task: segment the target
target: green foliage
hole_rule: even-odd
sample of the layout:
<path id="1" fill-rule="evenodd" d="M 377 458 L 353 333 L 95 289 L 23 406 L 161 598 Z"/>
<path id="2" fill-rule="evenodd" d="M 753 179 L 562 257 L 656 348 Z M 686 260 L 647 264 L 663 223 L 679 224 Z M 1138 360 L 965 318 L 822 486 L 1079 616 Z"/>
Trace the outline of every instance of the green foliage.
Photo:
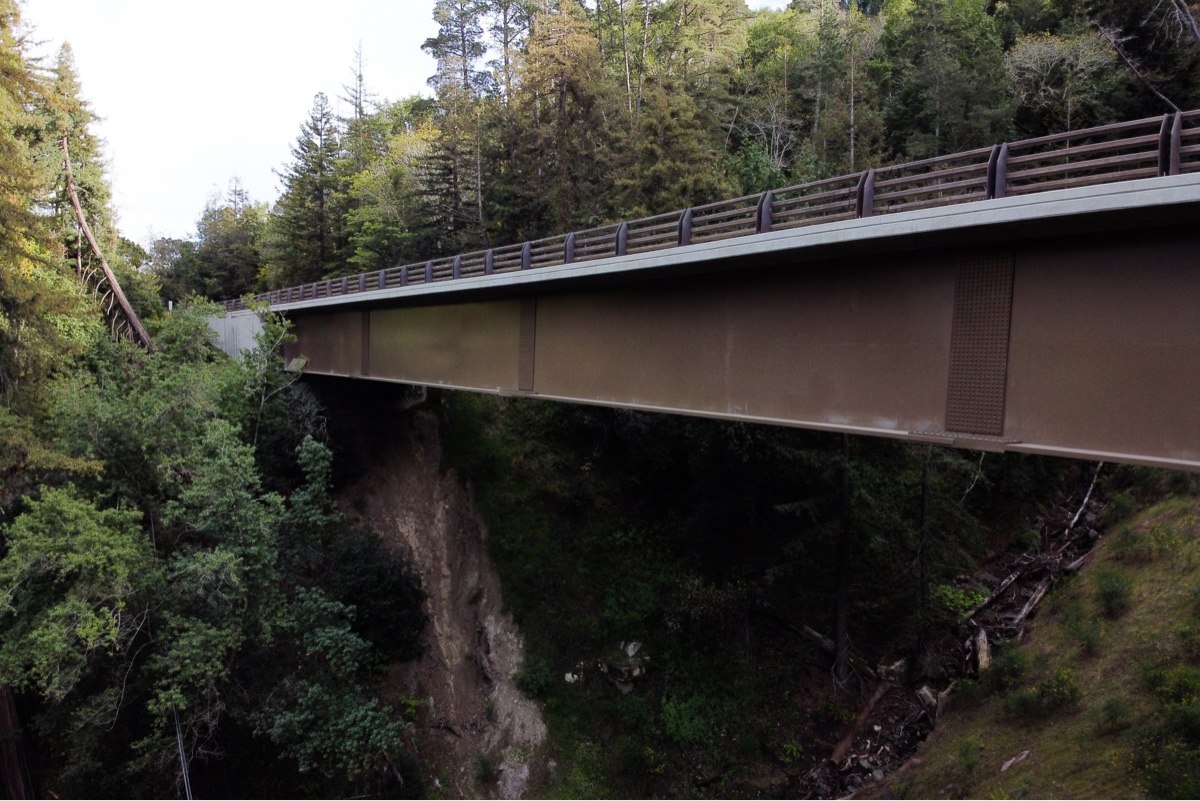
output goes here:
<path id="1" fill-rule="evenodd" d="M 823 724 L 835 729 L 844 727 L 856 719 L 856 713 L 852 707 L 833 696 L 827 696 L 817 711 L 817 717 Z"/>
<path id="2" fill-rule="evenodd" d="M 105 656 L 126 649 L 145 621 L 148 588 L 154 586 L 153 564 L 138 525 L 139 513 L 99 509 L 69 487 L 62 489 L 46 489 L 39 500 L 30 500 L 27 510 L 2 532 L 7 548 L 0 565 L 0 616 L 4 633 L 0 643 L 0 682 L 21 689 L 34 689 L 54 704 L 63 701 L 86 676 L 89 666 Z"/>
<path id="3" fill-rule="evenodd" d="M 1118 529 L 1114 538 L 1113 553 L 1118 560 L 1134 563 L 1145 563 L 1175 552 L 1182 544 L 1182 539 L 1176 527 L 1163 519 L 1137 525 L 1128 525 Z"/>
<path id="4" fill-rule="evenodd" d="M 1091 714 L 1094 729 L 1097 735 L 1105 736 L 1117 733 L 1129 728 L 1132 724 L 1132 710 L 1130 704 L 1123 698 L 1115 697 L 1094 708 Z"/>
<path id="5" fill-rule="evenodd" d="M 1129 608 L 1133 593 L 1133 581 L 1128 573 L 1118 568 L 1099 568 L 1095 574 L 1096 597 L 1102 612 L 1107 618 L 1115 620 L 1123 615 Z"/>
<path id="6" fill-rule="evenodd" d="M 930 589 L 930 597 L 936 611 L 937 616 L 943 623 L 952 624 L 957 623 L 963 616 L 986 598 L 986 592 L 978 588 L 958 588 L 951 585 L 939 584 Z"/>
<path id="7" fill-rule="evenodd" d="M 1072 636 L 1076 638 L 1085 653 L 1091 655 L 1096 654 L 1107 632 L 1107 626 L 1103 617 L 1095 615 L 1083 603 L 1074 602 L 1064 608 L 1061 618 L 1063 626 Z"/>
<path id="8" fill-rule="evenodd" d="M 543 659 L 536 657 L 526 657 L 523 667 L 517 675 L 515 680 L 518 687 L 527 695 L 532 698 L 540 697 L 554 684 L 555 675 L 548 663 Z"/>
<path id="9" fill-rule="evenodd" d="M 384 754 L 397 748 L 401 731 L 407 724 L 391 721 L 385 709 L 376 698 L 369 698 L 356 685 L 300 682 L 295 689 L 295 701 L 275 715 L 266 731 L 272 740 L 281 746 L 281 755 L 297 760 L 301 772 L 318 770 L 330 776 L 341 770 L 351 779 L 360 777 L 379 765 Z"/>
<path id="10" fill-rule="evenodd" d="M 980 759 L 980 753 L 983 749 L 983 743 L 974 739 L 967 738 L 961 741 L 958 746 L 958 756 L 959 766 L 962 772 L 968 779 L 972 776 L 979 765 Z"/>
<path id="11" fill-rule="evenodd" d="M 491 755 L 485 753 L 481 753 L 476 756 L 475 765 L 475 773 L 474 777 L 476 785 L 482 788 L 489 786 L 495 783 L 499 776 L 499 772 L 494 759 Z"/>
<path id="12" fill-rule="evenodd" d="M 1082 691 L 1070 670 L 1061 668 L 1032 688 L 1020 689 L 1010 694 L 1004 701 L 1004 710 L 1007 715 L 1028 723 L 1042 719 L 1056 712 L 1074 707 L 1078 704 L 1082 696 Z"/>
<path id="13" fill-rule="evenodd" d="M 1189 799 L 1200 797 L 1200 747 L 1186 743 L 1168 743 L 1156 749 L 1149 757 L 1143 771 L 1147 794 L 1153 798 L 1176 799 Z"/>
<path id="14" fill-rule="evenodd" d="M 701 694 L 676 692 L 663 697 L 661 712 L 663 727 L 667 735 L 681 745 L 688 747 L 711 747 L 717 731 L 717 722 L 714 718 L 715 706 L 712 699 Z"/>

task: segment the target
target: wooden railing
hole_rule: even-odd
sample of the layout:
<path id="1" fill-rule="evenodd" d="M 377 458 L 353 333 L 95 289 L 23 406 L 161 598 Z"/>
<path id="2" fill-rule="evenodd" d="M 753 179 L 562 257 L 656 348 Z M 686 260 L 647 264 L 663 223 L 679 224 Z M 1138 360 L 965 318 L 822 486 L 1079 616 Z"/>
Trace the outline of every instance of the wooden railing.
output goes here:
<path id="1" fill-rule="evenodd" d="M 1200 109 L 1048 136 L 842 176 L 582 231 L 262 293 L 253 300 L 275 304 L 368 293 L 386 289 L 571 264 L 819 224 L 1067 188 L 1161 176 L 1200 172 Z M 230 311 L 247 308 L 244 297 L 222 303 Z"/>

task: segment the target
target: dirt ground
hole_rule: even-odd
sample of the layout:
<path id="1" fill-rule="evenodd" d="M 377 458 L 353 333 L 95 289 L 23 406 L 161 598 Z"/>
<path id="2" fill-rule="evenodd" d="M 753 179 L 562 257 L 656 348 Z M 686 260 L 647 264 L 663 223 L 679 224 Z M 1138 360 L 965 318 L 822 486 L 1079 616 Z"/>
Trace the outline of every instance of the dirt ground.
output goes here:
<path id="1" fill-rule="evenodd" d="M 442 472 L 437 418 L 430 411 L 407 411 L 396 415 L 371 443 L 367 473 L 342 500 L 347 509 L 368 516 L 387 545 L 404 550 L 416 561 L 427 597 L 426 608 L 429 618 L 422 638 L 428 649 L 418 660 L 392 665 L 390 681 L 395 689 L 422 702 L 411 739 L 426 776 L 428 792 L 435 797 L 524 797 L 541 768 L 538 754 L 547 732 L 537 705 L 523 695 L 513 682 L 523 656 L 523 639 L 511 617 L 503 612 L 500 579 L 487 555 L 487 528 L 476 512 L 469 490 L 453 470 Z"/>

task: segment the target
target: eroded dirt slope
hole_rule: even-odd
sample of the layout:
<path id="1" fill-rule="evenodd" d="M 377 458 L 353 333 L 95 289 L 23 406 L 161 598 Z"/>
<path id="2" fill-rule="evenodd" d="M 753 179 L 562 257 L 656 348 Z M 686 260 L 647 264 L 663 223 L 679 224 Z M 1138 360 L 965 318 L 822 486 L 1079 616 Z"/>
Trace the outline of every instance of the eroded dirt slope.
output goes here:
<path id="1" fill-rule="evenodd" d="M 342 499 L 349 510 L 369 517 L 388 545 L 406 550 L 420 570 L 429 618 L 423 636 L 428 651 L 417 660 L 393 666 L 391 681 L 397 690 L 423 701 L 411 737 L 427 778 L 429 792 L 436 796 L 521 798 L 537 772 L 537 755 L 547 733 L 538 706 L 521 694 L 513 682 L 524 652 L 521 635 L 511 617 L 503 612 L 500 580 L 487 555 L 487 528 L 476 512 L 469 491 L 453 470 L 442 472 L 437 418 L 431 411 L 409 411 L 396 415 L 372 437 L 367 473 Z"/>

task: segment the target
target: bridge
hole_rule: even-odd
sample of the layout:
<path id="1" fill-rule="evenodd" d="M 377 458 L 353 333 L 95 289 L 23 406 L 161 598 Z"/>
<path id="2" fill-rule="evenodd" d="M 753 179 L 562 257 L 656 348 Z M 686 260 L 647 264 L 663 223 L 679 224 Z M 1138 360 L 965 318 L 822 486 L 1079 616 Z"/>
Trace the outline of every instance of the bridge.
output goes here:
<path id="1" fill-rule="evenodd" d="M 432 386 L 890 437 L 983 450 L 1023 452 L 1200 470 L 1200 110 L 1033 139 L 844 176 L 580 232 L 264 293 L 255 299 L 292 320 L 297 341 L 286 348 L 289 364 L 312 374 Z M 226 302 L 227 317 L 212 321 L 228 351 L 247 346 L 258 320 L 242 299 Z"/>

